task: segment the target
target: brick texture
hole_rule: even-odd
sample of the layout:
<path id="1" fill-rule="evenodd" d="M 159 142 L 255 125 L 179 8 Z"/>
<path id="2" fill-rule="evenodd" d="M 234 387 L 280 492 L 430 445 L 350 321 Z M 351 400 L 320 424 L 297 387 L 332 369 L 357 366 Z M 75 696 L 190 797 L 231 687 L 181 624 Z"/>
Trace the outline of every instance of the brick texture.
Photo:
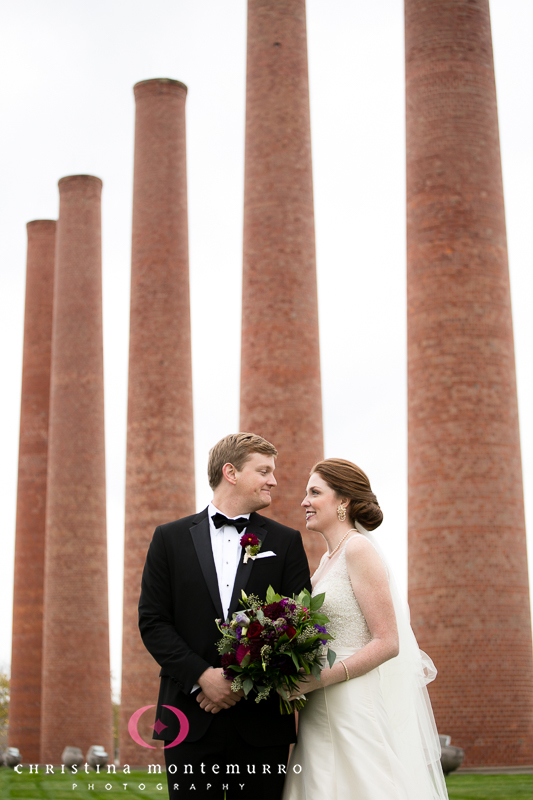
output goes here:
<path id="1" fill-rule="evenodd" d="M 41 690 L 45 529 L 51 351 L 56 225 L 54 220 L 37 220 L 27 224 L 28 239 L 20 433 L 15 555 L 12 652 L 10 696 L 9 746 L 20 748 L 24 762 L 38 762 L 40 754 Z"/>
<path id="2" fill-rule="evenodd" d="M 125 538 L 123 659 L 120 740 L 120 763 L 140 764 L 156 762 L 154 751 L 142 748 L 130 739 L 127 729 L 128 720 L 134 710 L 157 701 L 159 667 L 146 650 L 139 636 L 137 610 L 142 570 L 151 538 L 157 525 L 195 512 L 195 501 L 188 242 L 185 117 L 186 87 L 177 80 L 157 79 L 140 82 L 134 88 L 136 104 L 129 374 Z M 154 714 L 154 710 L 145 713 L 138 725 L 144 741 L 151 742 Z"/>
<path id="3" fill-rule="evenodd" d="M 44 602 L 42 694 L 41 762 L 58 764 L 65 745 L 78 746 L 85 753 L 90 745 L 101 744 L 113 755 L 109 646 L 106 525 L 102 319 L 100 179 L 87 175 L 65 177 L 59 181 L 60 207 L 57 237 L 52 347 Z"/>
<path id="4" fill-rule="evenodd" d="M 311 466 L 323 456 L 323 440 L 310 125 L 305 0 L 248 0 L 243 276 L 240 429 L 260 434 L 275 444 L 279 452 L 276 474 L 279 485 L 274 491 L 270 514 L 279 521 L 303 531 L 303 537 L 312 567 L 316 567 L 325 549 L 321 535 L 306 532 L 303 512 L 300 506 Z"/>
<path id="5" fill-rule="evenodd" d="M 531 628 L 513 337 L 496 98 L 488 0 L 406 0 L 407 200 L 408 321 L 409 527 L 409 595 L 413 626 L 421 647 L 433 657 L 440 674 L 430 690 L 439 731 L 466 750 L 465 766 L 533 764 L 533 674 Z"/>

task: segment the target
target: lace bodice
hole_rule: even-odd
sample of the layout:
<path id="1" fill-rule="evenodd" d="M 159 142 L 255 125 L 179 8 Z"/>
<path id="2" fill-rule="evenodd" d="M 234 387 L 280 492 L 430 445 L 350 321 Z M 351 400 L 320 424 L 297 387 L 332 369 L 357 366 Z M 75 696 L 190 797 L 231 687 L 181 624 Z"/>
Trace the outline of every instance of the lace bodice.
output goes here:
<path id="1" fill-rule="evenodd" d="M 325 592 L 325 599 L 320 611 L 328 616 L 330 621 L 327 626 L 328 630 L 336 638 L 330 642 L 333 651 L 341 648 L 354 649 L 360 649 L 371 641 L 372 637 L 365 618 L 353 591 L 346 564 L 345 544 L 340 551 L 335 563 L 331 566 L 326 574 L 318 580 L 311 594 L 315 595 Z"/>

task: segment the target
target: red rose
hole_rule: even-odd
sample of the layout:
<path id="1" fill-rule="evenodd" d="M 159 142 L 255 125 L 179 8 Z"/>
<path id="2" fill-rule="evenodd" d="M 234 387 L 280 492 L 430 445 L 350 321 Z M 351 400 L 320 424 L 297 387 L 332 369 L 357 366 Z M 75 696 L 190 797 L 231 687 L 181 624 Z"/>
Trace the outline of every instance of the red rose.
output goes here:
<path id="1" fill-rule="evenodd" d="M 286 629 L 285 633 L 289 636 L 290 640 L 291 639 L 295 636 L 296 636 L 297 631 L 293 627 L 289 625 Z"/>
<path id="2" fill-rule="evenodd" d="M 260 637 L 261 633 L 264 629 L 262 625 L 257 621 L 252 621 L 249 626 L 247 632 L 247 637 L 250 639 L 256 639 Z"/>

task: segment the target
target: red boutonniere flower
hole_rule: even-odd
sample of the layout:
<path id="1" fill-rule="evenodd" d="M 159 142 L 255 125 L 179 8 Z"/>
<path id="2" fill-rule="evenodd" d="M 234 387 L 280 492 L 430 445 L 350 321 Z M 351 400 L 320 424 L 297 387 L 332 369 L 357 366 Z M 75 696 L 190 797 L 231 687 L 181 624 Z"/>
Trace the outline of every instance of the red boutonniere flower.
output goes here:
<path id="1" fill-rule="evenodd" d="M 250 558 L 254 560 L 260 550 L 262 543 L 253 533 L 244 533 L 240 540 L 241 546 L 245 549 L 244 562 L 246 564 Z"/>

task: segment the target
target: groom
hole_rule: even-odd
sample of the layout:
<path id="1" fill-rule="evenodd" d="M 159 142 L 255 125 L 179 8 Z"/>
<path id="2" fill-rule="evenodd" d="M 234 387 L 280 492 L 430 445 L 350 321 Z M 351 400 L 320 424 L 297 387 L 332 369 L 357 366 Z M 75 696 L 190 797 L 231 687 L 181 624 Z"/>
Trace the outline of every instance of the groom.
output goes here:
<path id="1" fill-rule="evenodd" d="M 290 595 L 311 588 L 309 569 L 300 533 L 255 512 L 270 506 L 277 449 L 263 438 L 246 432 L 226 436 L 210 450 L 208 466 L 209 484 L 213 490 L 213 501 L 201 513 L 156 527 L 143 572 L 139 611 L 139 626 L 144 645 L 162 668 L 154 737 L 170 742 L 179 734 L 179 723 L 174 713 L 163 706 L 180 708 L 189 721 L 189 733 L 184 742 L 165 751 L 170 799 L 178 798 L 194 790 L 194 798 L 221 798 L 226 790 L 229 800 L 235 797 L 275 800 L 280 799 L 290 743 L 296 741 L 294 716 L 281 716 L 277 694 L 256 704 L 252 695 L 247 699 L 231 691 L 231 682 L 224 678 L 216 642 L 221 638 L 215 620 L 229 618 L 238 608 L 242 589 L 263 599 L 270 584 L 278 594 Z M 244 564 L 240 539 L 244 532 L 254 533 L 261 542 L 260 555 Z"/>

